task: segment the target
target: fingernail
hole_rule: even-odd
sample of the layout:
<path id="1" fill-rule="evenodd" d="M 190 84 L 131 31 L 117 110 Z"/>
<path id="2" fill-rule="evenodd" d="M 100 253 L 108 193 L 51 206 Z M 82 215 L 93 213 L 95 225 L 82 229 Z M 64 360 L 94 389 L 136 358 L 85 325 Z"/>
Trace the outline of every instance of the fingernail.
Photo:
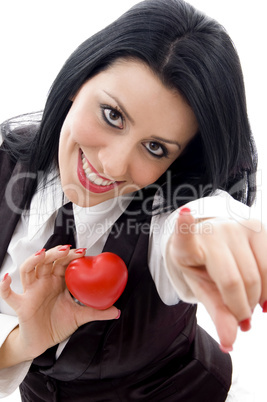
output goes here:
<path id="1" fill-rule="evenodd" d="M 247 319 L 246 319 L 240 322 L 239 324 L 241 331 L 246 332 L 250 330 L 251 328 L 251 319 L 249 318 Z"/>
<path id="2" fill-rule="evenodd" d="M 187 215 L 191 213 L 191 210 L 189 208 L 185 207 L 184 207 L 180 209 L 179 214 L 182 215 Z"/>
<path id="3" fill-rule="evenodd" d="M 35 256 L 37 256 L 43 253 L 46 249 L 45 250 L 44 248 L 40 250 L 35 253 Z"/>
<path id="4" fill-rule="evenodd" d="M 3 278 L 2 281 L 3 282 L 6 280 L 9 274 L 7 273 L 6 273 Z"/>
<path id="5" fill-rule="evenodd" d="M 221 351 L 225 353 L 229 353 L 229 352 L 233 351 L 233 347 L 232 346 L 228 347 L 221 344 L 220 345 L 219 344 Z"/>
<path id="6" fill-rule="evenodd" d="M 75 252 L 77 254 L 82 254 L 88 249 L 86 248 L 78 248 L 80 249 L 76 249 Z"/>
<path id="7" fill-rule="evenodd" d="M 70 249 L 71 245 L 66 245 L 59 247 L 58 250 L 61 251 L 66 251 L 69 247 Z"/>
<path id="8" fill-rule="evenodd" d="M 118 314 L 115 318 L 115 319 L 119 319 L 121 315 L 121 310 L 118 309 Z"/>
<path id="9" fill-rule="evenodd" d="M 267 313 L 267 301 L 265 301 L 262 306 L 262 311 L 263 313 Z"/>

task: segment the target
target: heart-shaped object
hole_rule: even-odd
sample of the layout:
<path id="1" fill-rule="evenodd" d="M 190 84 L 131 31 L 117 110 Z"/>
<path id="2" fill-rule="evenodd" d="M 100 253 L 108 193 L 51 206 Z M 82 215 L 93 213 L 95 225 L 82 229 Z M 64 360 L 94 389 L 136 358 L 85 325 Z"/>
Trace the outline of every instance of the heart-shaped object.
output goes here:
<path id="1" fill-rule="evenodd" d="M 123 260 L 115 254 L 110 252 L 105 252 L 96 256 L 86 256 L 72 261 L 68 266 L 65 273 L 65 278 L 67 287 L 71 294 L 79 301 L 85 305 L 102 310 L 106 309 L 112 306 L 120 296 L 124 290 L 128 279 L 128 270 Z"/>

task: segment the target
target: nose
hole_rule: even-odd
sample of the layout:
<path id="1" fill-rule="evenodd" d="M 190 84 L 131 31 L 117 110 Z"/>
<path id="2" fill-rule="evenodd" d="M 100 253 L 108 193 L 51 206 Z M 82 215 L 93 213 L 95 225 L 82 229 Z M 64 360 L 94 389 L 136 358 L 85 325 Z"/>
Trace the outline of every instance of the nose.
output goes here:
<path id="1" fill-rule="evenodd" d="M 104 147 L 99 150 L 98 157 L 103 169 L 103 174 L 108 177 L 117 181 L 124 181 L 128 177 L 129 173 L 131 157 L 133 151 L 129 144 L 126 147 L 123 140 L 122 140 Z"/>

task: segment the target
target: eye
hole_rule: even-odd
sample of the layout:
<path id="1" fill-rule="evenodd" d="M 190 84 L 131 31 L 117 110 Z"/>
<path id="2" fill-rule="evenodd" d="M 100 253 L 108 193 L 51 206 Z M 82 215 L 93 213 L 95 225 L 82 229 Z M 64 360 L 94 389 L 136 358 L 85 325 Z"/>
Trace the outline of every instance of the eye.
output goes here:
<path id="1" fill-rule="evenodd" d="M 167 148 L 159 143 L 154 141 L 150 141 L 143 144 L 148 151 L 154 156 L 159 158 L 168 156 L 168 152 Z"/>
<path id="2" fill-rule="evenodd" d="M 122 113 L 115 108 L 110 107 L 112 106 L 107 106 L 103 105 L 102 107 L 101 105 L 103 117 L 106 122 L 113 127 L 115 127 L 121 129 L 123 128 L 124 119 Z"/>

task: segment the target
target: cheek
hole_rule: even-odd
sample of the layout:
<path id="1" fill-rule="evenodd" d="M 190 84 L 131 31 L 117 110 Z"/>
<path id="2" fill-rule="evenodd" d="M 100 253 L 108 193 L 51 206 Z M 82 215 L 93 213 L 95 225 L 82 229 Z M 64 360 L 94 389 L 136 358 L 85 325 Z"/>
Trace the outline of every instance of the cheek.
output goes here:
<path id="1" fill-rule="evenodd" d="M 87 118 L 86 120 L 81 118 L 82 119 L 76 119 L 71 126 L 70 134 L 72 141 L 81 145 L 85 147 L 89 146 L 93 147 L 99 145 L 99 141 L 102 136 L 101 131 L 99 124 L 95 118 Z"/>
<path id="2" fill-rule="evenodd" d="M 76 143 L 80 145 L 86 146 L 95 145 L 99 137 L 99 123 L 96 117 L 88 113 L 86 114 L 74 107 L 69 111 L 62 127 L 61 137 L 67 142 Z"/>
<path id="3" fill-rule="evenodd" d="M 167 171 L 172 164 L 179 156 L 178 154 L 176 157 L 173 157 L 169 159 L 162 160 L 160 164 L 160 162 L 147 170 L 147 172 L 145 176 L 147 180 L 147 184 L 146 185 L 154 183 Z"/>
<path id="4" fill-rule="evenodd" d="M 148 186 L 146 185 L 152 184 L 166 171 L 170 164 L 155 165 L 155 164 L 151 165 L 143 164 L 143 165 L 140 163 L 135 166 L 135 170 L 133 180 L 138 186 L 143 187 Z"/>

